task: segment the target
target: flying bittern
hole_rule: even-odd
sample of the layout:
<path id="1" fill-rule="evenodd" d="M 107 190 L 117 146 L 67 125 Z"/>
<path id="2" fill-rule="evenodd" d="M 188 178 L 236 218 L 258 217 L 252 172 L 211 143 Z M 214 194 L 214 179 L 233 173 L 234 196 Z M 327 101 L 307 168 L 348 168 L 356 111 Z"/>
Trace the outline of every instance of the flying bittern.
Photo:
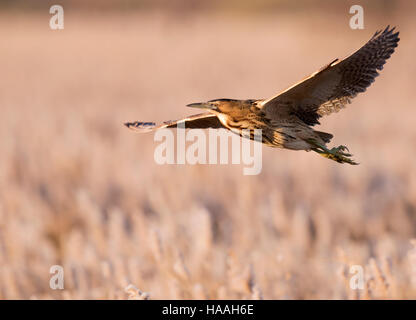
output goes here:
<path id="1" fill-rule="evenodd" d="M 382 70 L 384 64 L 394 51 L 398 44 L 399 38 L 399 32 L 393 33 L 394 29 L 388 27 L 382 32 L 378 30 L 367 43 L 353 54 L 342 60 L 336 59 L 308 77 L 279 94 L 268 99 L 237 100 L 233 99 L 218 99 L 200 103 L 190 103 L 189 107 L 207 109 L 208 112 L 195 115 L 179 120 L 166 122 L 158 126 L 151 122 L 142 122 L 124 123 L 129 128 L 142 133 L 161 128 L 174 128 L 179 123 L 185 123 L 185 128 L 226 128 L 242 136 L 243 129 L 262 129 L 262 142 L 268 146 L 296 150 L 312 150 L 325 157 L 341 163 L 358 164 L 352 160 L 347 148 L 343 145 L 329 149 L 326 145 L 333 138 L 332 134 L 314 130 L 310 127 L 319 124 L 318 118 L 336 112 L 345 107 L 357 94 L 366 90 L 378 75 L 377 70 Z M 252 140 L 254 135 L 249 135 Z"/>

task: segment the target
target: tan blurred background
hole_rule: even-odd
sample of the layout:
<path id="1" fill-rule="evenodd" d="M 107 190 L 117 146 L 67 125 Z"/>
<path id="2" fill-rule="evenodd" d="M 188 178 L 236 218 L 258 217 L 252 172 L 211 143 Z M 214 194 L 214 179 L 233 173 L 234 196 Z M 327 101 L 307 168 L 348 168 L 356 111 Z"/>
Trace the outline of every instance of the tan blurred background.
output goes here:
<path id="1" fill-rule="evenodd" d="M 1 1 L 0 13 L 0 299 L 128 298 L 125 287 L 131 285 L 142 290 L 142 295 L 131 286 L 130 297 L 158 299 L 238 299 L 242 298 L 293 299 L 416 298 L 416 250 L 410 241 L 416 237 L 416 114 L 414 103 L 415 4 L 408 1 L 185 1 L 142 1 L 50 1 Z M 153 135 L 135 135 L 121 125 L 127 120 L 159 121 L 178 118 L 193 112 L 184 105 L 193 102 L 217 98 L 266 98 L 291 85 L 335 58 L 341 58 L 363 45 L 375 31 L 389 25 L 397 25 L 401 33 L 399 47 L 371 88 L 340 113 L 322 119 L 320 129 L 334 134 L 333 145 L 347 144 L 360 166 L 340 165 L 311 153 L 263 148 L 263 170 L 259 176 L 242 176 L 242 165 L 156 165 L 153 159 L 154 148 Z M 65 30 L 49 29 L 49 6 L 61 4 L 65 11 Z M 65 274 L 65 290 L 49 289 L 49 267 L 62 264 Z M 349 9 L 354 3 L 364 6 L 365 30 L 351 30 Z M 365 272 L 365 290 L 350 290 L 351 265 L 361 265 Z"/>

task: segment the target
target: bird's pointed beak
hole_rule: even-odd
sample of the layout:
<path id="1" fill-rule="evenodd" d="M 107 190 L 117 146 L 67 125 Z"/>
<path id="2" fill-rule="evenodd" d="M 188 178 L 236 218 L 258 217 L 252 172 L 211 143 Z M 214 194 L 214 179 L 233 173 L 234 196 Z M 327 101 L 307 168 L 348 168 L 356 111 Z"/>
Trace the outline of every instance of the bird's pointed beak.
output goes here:
<path id="1" fill-rule="evenodd" d="M 216 106 L 210 103 L 206 102 L 202 102 L 198 103 L 192 103 L 185 106 L 190 107 L 192 107 L 196 108 L 205 109 L 215 110 L 216 108 Z"/>

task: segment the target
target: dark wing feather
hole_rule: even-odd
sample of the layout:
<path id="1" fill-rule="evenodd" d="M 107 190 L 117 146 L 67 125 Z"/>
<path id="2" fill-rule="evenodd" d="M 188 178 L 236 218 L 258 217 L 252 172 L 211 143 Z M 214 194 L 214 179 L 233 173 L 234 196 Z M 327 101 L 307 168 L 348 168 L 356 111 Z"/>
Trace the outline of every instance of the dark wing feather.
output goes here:
<path id="1" fill-rule="evenodd" d="M 191 128 L 195 129 L 198 128 L 202 129 L 211 128 L 224 128 L 219 120 L 214 113 L 203 113 L 190 116 L 189 117 L 177 120 L 167 121 L 160 125 L 156 126 L 156 124 L 152 122 L 138 122 L 140 121 L 133 122 L 129 122 L 125 123 L 125 126 L 132 130 L 140 132 L 148 132 L 159 129 L 164 128 L 176 128 L 178 123 L 185 123 L 185 128 Z"/>
<path id="2" fill-rule="evenodd" d="M 338 111 L 346 106 L 358 93 L 363 92 L 368 88 L 378 75 L 377 70 L 382 70 L 386 61 L 392 54 L 399 40 L 399 32 L 393 33 L 395 28 L 389 29 L 389 25 L 383 32 L 379 31 L 362 47 L 354 53 L 341 61 L 337 59 L 305 79 L 276 96 L 264 101 L 262 107 L 268 117 L 272 119 L 281 119 L 290 115 L 295 115 L 304 122 L 309 125 L 319 124 L 318 119 L 324 115 L 330 114 Z"/>

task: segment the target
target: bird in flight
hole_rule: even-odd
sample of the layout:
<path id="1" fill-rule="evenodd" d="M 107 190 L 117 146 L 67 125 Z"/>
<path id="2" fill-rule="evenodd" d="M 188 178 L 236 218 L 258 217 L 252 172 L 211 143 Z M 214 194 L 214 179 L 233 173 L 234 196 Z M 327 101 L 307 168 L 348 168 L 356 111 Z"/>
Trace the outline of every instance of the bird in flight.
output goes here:
<path id="1" fill-rule="evenodd" d="M 247 100 L 227 99 L 217 99 L 199 103 L 191 103 L 186 106 L 208 110 L 207 112 L 194 115 L 174 121 L 168 121 L 158 126 L 151 122 L 130 122 L 124 123 L 128 128 L 140 132 L 147 132 L 162 128 L 176 128 L 178 123 L 184 123 L 186 128 L 225 128 L 241 136 L 254 139 L 254 135 L 243 135 L 243 130 L 250 130 L 261 129 L 262 141 L 266 146 L 295 150 L 313 151 L 329 159 L 342 163 L 357 164 L 352 158 L 346 146 L 341 146 L 330 148 L 326 145 L 333 138 L 332 134 L 314 130 L 313 126 L 319 124 L 319 119 L 324 116 L 338 111 L 346 106 L 357 94 L 365 91 L 379 74 L 377 70 L 382 70 L 385 63 L 397 47 L 399 39 L 399 32 L 394 32 L 395 28 L 386 27 L 385 31 L 377 31 L 367 43 L 354 53 L 342 60 L 336 59 L 323 67 L 308 77 L 269 99 L 251 99 Z"/>

